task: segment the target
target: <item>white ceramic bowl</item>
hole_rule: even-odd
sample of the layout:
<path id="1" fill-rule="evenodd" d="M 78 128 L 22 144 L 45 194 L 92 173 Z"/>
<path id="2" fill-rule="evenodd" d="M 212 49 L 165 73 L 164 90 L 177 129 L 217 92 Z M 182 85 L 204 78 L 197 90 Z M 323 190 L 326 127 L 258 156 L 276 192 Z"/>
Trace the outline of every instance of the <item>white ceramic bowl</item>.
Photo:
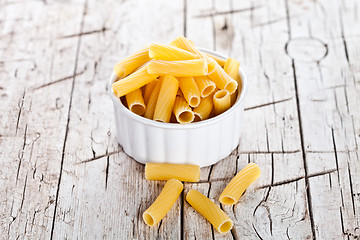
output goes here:
<path id="1" fill-rule="evenodd" d="M 195 164 L 203 167 L 211 165 L 216 163 L 227 156 L 238 146 L 239 142 L 242 124 L 242 116 L 244 109 L 244 100 L 247 89 L 247 79 L 241 68 L 240 72 L 242 88 L 238 95 L 236 102 L 229 110 L 217 116 L 210 119 L 185 125 L 170 123 L 163 123 L 151 120 L 137 115 L 126 108 L 112 90 L 111 85 L 116 79 L 115 72 L 111 76 L 108 87 L 110 96 L 114 104 L 114 108 L 117 139 L 126 153 L 137 161 L 144 164 L 148 162 L 183 164 Z M 225 59 L 226 58 L 213 51 L 203 49 L 201 50 Z"/>

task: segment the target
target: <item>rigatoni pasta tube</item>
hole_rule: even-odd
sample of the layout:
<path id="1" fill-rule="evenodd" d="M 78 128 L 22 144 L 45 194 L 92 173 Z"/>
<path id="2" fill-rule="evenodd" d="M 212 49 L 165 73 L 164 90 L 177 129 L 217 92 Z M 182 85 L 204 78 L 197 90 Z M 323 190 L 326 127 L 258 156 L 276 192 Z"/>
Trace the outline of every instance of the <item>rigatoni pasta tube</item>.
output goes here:
<path id="1" fill-rule="evenodd" d="M 239 71 L 240 64 L 236 59 L 232 58 L 228 58 L 225 63 L 224 68 L 224 70 L 230 77 L 239 82 L 240 78 Z"/>
<path id="2" fill-rule="evenodd" d="M 192 107 L 196 107 L 199 105 L 200 101 L 200 93 L 197 85 L 193 77 L 182 77 L 178 78 L 179 82 L 179 86 L 182 92 L 185 99 L 189 104 Z"/>
<path id="3" fill-rule="evenodd" d="M 149 74 L 168 75 L 172 75 L 177 77 L 200 76 L 205 76 L 208 72 L 208 64 L 207 60 L 202 58 L 202 59 L 187 60 L 177 61 L 172 61 L 154 60 L 150 61 L 147 69 Z"/>
<path id="4" fill-rule="evenodd" d="M 205 54 L 201 52 L 197 49 L 195 47 L 193 43 L 189 40 L 183 36 L 179 36 L 170 43 L 170 45 L 175 46 L 177 47 L 193 53 L 199 56 L 200 57 L 207 57 L 206 54 Z"/>
<path id="5" fill-rule="evenodd" d="M 144 99 L 145 104 L 147 104 L 152 93 L 154 89 L 158 82 L 158 81 L 156 78 L 155 80 L 150 82 L 151 83 L 146 84 L 143 97 Z"/>
<path id="6" fill-rule="evenodd" d="M 194 121 L 199 121 L 208 119 L 209 116 L 213 108 L 213 96 L 211 95 L 205 98 L 202 98 L 200 103 L 198 107 L 194 108 L 193 110 L 195 117 Z"/>
<path id="7" fill-rule="evenodd" d="M 157 224 L 166 214 L 171 208 L 172 207 L 179 196 L 183 189 L 183 184 L 178 180 L 174 179 L 170 179 L 165 185 L 163 189 L 160 194 L 154 202 L 143 214 L 143 219 L 146 224 L 150 226 L 153 226 Z"/>
<path id="8" fill-rule="evenodd" d="M 197 211 L 211 223 L 217 231 L 221 233 L 225 233 L 231 230 L 233 226 L 233 222 L 232 221 L 226 213 L 222 210 L 213 202 L 204 195 L 198 191 L 193 189 L 187 193 L 186 197 L 186 201 Z"/>
<path id="9" fill-rule="evenodd" d="M 259 167 L 254 163 L 249 163 L 248 165 L 236 174 L 236 175 L 230 182 L 226 187 L 220 196 L 219 201 L 223 204 L 230 205 L 234 205 L 239 199 L 244 192 L 256 179 L 260 177 L 261 173 L 261 171 Z"/>
<path id="10" fill-rule="evenodd" d="M 216 85 L 219 89 L 223 89 L 228 90 L 230 94 L 236 91 L 236 90 L 238 86 L 238 82 L 229 76 L 219 64 L 215 61 L 210 61 L 209 64 L 208 68 L 209 73 L 208 76 Z"/>
<path id="11" fill-rule="evenodd" d="M 213 96 L 213 100 L 215 115 L 218 115 L 224 112 L 231 107 L 231 100 L 229 92 L 226 90 L 218 90 Z"/>
<path id="12" fill-rule="evenodd" d="M 200 58 L 195 54 L 180 48 L 173 46 L 166 45 L 160 44 L 151 44 L 149 50 L 149 54 L 150 58 L 158 60 L 174 61 L 179 60 L 188 60 Z"/>
<path id="13" fill-rule="evenodd" d="M 188 103 L 187 103 L 183 97 L 179 96 L 177 96 L 175 102 L 173 110 L 173 112 L 178 122 L 182 124 L 191 123 L 194 119 L 194 114 Z"/>
<path id="14" fill-rule="evenodd" d="M 115 65 L 114 70 L 115 74 L 120 78 L 123 78 L 130 74 L 136 69 L 150 60 L 149 53 L 149 46 L 138 51 L 132 55 L 125 58 L 119 62 Z"/>
<path id="15" fill-rule="evenodd" d="M 150 163 L 146 163 L 145 168 L 145 178 L 148 180 L 161 180 L 176 179 L 181 181 L 192 182 L 198 182 L 200 178 L 200 168 L 198 165 L 180 164 Z"/>
<path id="16" fill-rule="evenodd" d="M 213 59 L 222 67 L 224 67 L 225 63 L 225 60 L 219 57 L 215 56 L 211 54 L 201 52 L 204 54 L 207 54 L 205 55 Z"/>
<path id="17" fill-rule="evenodd" d="M 194 79 L 197 85 L 200 92 L 201 97 L 205 98 L 206 97 L 210 95 L 215 89 L 216 88 L 215 83 L 210 80 L 207 76 L 197 76 L 199 77 L 194 77 Z"/>
<path id="18" fill-rule="evenodd" d="M 157 78 L 160 75 L 153 74 L 149 74 L 147 71 L 147 66 L 144 66 L 128 76 L 112 84 L 112 88 L 115 94 L 119 97 L 121 97 L 145 85 Z"/>
<path id="19" fill-rule="evenodd" d="M 142 92 L 140 88 L 139 88 L 135 90 L 125 95 L 125 96 L 129 110 L 133 112 L 138 115 L 143 115 L 145 111 L 145 106 L 146 108 L 142 94 Z"/>
<path id="20" fill-rule="evenodd" d="M 158 81 L 152 81 L 156 83 L 156 84 L 153 90 L 152 91 L 146 106 L 146 111 L 145 109 L 144 117 L 149 119 L 153 119 L 153 117 L 156 105 L 160 90 L 162 81 L 164 77 L 162 76 L 161 76 Z M 145 92 L 146 94 L 146 90 L 145 88 Z"/>
<path id="21" fill-rule="evenodd" d="M 176 96 L 178 90 L 179 84 L 178 80 L 174 77 L 170 75 L 166 75 L 162 82 L 159 94 L 155 108 L 153 119 L 154 120 L 167 123 L 171 120 L 170 119 Z"/>

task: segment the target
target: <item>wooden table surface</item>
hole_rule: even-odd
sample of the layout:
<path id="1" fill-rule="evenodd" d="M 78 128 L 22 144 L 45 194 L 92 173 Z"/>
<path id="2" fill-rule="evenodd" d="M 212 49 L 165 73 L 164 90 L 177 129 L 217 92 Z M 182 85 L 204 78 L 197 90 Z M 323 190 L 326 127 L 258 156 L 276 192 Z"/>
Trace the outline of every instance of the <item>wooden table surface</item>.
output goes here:
<path id="1" fill-rule="evenodd" d="M 50 1 L 45 0 L 13 1 L 1 0 L 0 6 L 0 239 L 358 239 L 360 235 L 360 106 L 360 6 L 358 0 L 319 0 L 315 1 L 291 0 L 229 0 L 162 0 L 158 1 L 142 0 L 105 1 L 85 0 Z M 152 228 L 145 225 L 141 217 L 144 210 L 149 207 L 164 186 L 164 182 L 144 180 L 144 167 L 126 155 L 116 141 L 112 102 L 106 92 L 106 85 L 114 65 L 118 60 L 149 43 L 167 43 L 182 33 L 198 46 L 214 50 L 239 60 L 249 79 L 249 87 L 242 126 L 243 132 L 239 147 L 228 157 L 213 166 L 201 169 L 201 182 L 184 184 L 185 191 L 161 223 Z M 183 199 L 188 189 L 197 189 L 217 203 L 220 193 L 235 173 L 249 162 L 255 162 L 262 168 L 262 177 L 248 189 L 237 205 L 223 208 L 235 222 L 231 233 L 221 235 Z"/>

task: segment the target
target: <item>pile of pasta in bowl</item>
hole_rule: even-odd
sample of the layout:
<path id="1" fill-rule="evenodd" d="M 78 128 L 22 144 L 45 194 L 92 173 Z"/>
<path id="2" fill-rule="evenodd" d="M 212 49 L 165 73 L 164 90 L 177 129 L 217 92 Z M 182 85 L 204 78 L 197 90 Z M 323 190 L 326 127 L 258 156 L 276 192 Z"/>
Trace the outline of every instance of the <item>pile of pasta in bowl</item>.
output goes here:
<path id="1" fill-rule="evenodd" d="M 183 36 L 179 36 L 168 45 L 160 44 L 152 44 L 123 59 L 115 65 L 114 69 L 117 79 L 112 85 L 113 92 L 117 97 L 121 98 L 124 105 L 132 112 L 143 117 L 157 121 L 167 123 L 177 123 L 184 124 L 201 121 L 214 117 L 226 111 L 235 103 L 238 93 L 241 80 L 239 73 L 239 69 L 240 63 L 233 58 L 223 59 L 197 49 L 192 42 Z"/>

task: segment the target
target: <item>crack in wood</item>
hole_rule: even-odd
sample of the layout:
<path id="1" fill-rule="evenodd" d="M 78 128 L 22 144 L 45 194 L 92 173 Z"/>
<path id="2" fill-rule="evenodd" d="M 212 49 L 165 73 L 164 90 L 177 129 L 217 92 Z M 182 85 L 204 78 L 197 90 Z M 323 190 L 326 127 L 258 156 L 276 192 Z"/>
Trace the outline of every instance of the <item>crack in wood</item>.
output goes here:
<path id="1" fill-rule="evenodd" d="M 75 165 L 82 164 L 90 162 L 101 159 L 105 157 L 109 157 L 110 156 L 124 151 L 120 150 L 116 150 L 118 151 L 115 151 L 107 153 L 100 155 L 97 156 L 97 157 L 81 161 L 77 163 L 75 163 Z"/>
<path id="2" fill-rule="evenodd" d="M 17 135 L 18 130 L 19 126 L 20 119 L 24 103 L 25 99 L 25 88 L 22 95 L 22 96 L 18 103 L 19 110 L 17 118 L 16 129 L 15 135 Z"/>
<path id="3" fill-rule="evenodd" d="M 73 73 L 72 75 L 64 77 L 48 83 L 43 84 L 39 86 L 32 88 L 31 91 L 35 91 L 52 85 L 55 84 L 71 79 L 73 79 L 78 76 L 81 75 L 86 72 L 87 68 L 86 65 L 83 70 L 77 73 Z"/>
<path id="4" fill-rule="evenodd" d="M 104 25 L 101 29 L 91 31 L 76 33 L 78 34 L 74 34 L 63 36 L 58 37 L 58 39 L 63 39 L 68 38 L 79 37 L 87 35 L 102 33 L 104 33 L 109 30 L 111 29 L 105 27 Z"/>
<path id="5" fill-rule="evenodd" d="M 239 154 L 292 154 L 301 152 L 301 150 L 294 150 L 290 151 L 239 151 Z"/>
<path id="6" fill-rule="evenodd" d="M 107 190 L 108 181 L 109 171 L 109 157 L 110 157 L 108 154 L 107 159 L 106 168 L 105 175 L 106 173 L 105 180 L 105 190 Z"/>
<path id="7" fill-rule="evenodd" d="M 255 109 L 265 107 L 267 106 L 276 104 L 286 102 L 291 100 L 294 98 L 290 97 L 292 98 L 288 98 L 284 99 L 271 102 L 267 103 L 254 106 L 245 108 L 244 111 L 252 110 Z"/>
<path id="8" fill-rule="evenodd" d="M 311 192 L 308 177 L 307 179 L 308 174 L 308 170 L 305 147 L 303 131 L 302 118 L 301 112 L 299 95 L 297 77 L 296 73 L 295 60 L 291 57 L 291 62 L 293 78 L 294 82 L 296 103 L 298 118 L 299 126 L 299 130 L 301 146 L 303 162 L 305 178 L 306 188 L 307 203 L 309 212 L 310 222 L 312 234 L 313 239 L 316 240 L 317 236 L 316 236 L 314 219 L 313 216 L 312 203 L 311 196 Z M 288 32 L 288 41 L 289 43 L 292 38 L 291 27 L 288 0 L 285 0 L 285 4 Z M 287 51 L 287 43 L 285 46 L 285 50 Z"/>
<path id="9" fill-rule="evenodd" d="M 353 187 L 351 174 L 349 161 L 347 164 L 348 166 L 348 172 L 349 180 L 350 188 L 352 203 L 353 212 L 354 216 L 356 216 L 355 203 L 354 196 Z"/>
<path id="10" fill-rule="evenodd" d="M 67 115 L 67 120 L 64 139 L 62 151 L 62 152 L 59 175 L 56 192 L 55 201 L 54 211 L 53 213 L 51 229 L 50 236 L 50 240 L 54 239 L 53 238 L 54 233 L 56 216 L 58 203 L 59 194 L 63 168 L 65 155 L 66 146 L 69 129 L 70 117 L 72 103 L 74 90 L 75 82 L 75 77 L 72 77 L 72 82 L 71 86 L 70 97 Z M 78 60 L 80 51 L 81 39 L 81 34 L 78 38 L 78 39 L 75 56 L 75 64 L 74 68 L 73 75 L 75 75 L 77 70 L 78 64 Z M 82 32 L 84 26 L 85 14 L 86 16 L 88 0 L 85 0 L 84 3 L 83 9 L 83 13 L 81 19 L 80 28 L 80 32 Z"/>
<path id="11" fill-rule="evenodd" d="M 195 15 L 192 17 L 199 18 L 214 17 L 214 16 L 230 14 L 239 13 L 250 11 L 252 11 L 256 9 L 263 7 L 259 5 L 257 6 L 252 6 L 249 8 L 238 9 L 226 11 L 216 11 L 208 13 L 203 14 Z"/>
<path id="12" fill-rule="evenodd" d="M 258 232 L 253 223 L 252 222 L 252 227 L 254 230 L 257 236 L 260 240 L 264 240 L 263 239 Z"/>
<path id="13" fill-rule="evenodd" d="M 340 22 L 341 36 L 342 42 L 343 40 L 344 51 L 346 59 L 347 62 L 350 67 L 350 62 L 348 50 L 347 44 L 344 33 L 344 26 L 342 16 L 342 12 L 340 7 L 339 10 L 339 16 Z"/>
<path id="14" fill-rule="evenodd" d="M 25 125 L 24 138 L 23 145 L 20 153 L 19 154 L 19 158 L 18 156 L 19 161 L 17 170 L 16 181 L 16 186 L 19 178 L 19 176 L 20 170 L 23 158 L 24 152 L 26 146 L 27 134 L 27 124 Z"/>
<path id="15" fill-rule="evenodd" d="M 183 13 L 183 33 L 184 37 L 187 37 L 187 0 L 183 0 L 183 6 L 184 4 Z"/>
<path id="16" fill-rule="evenodd" d="M 26 175 L 25 180 L 25 181 L 22 194 L 22 198 L 20 208 L 20 212 L 22 209 L 25 197 L 27 183 L 27 179 L 28 175 Z"/>
<path id="17" fill-rule="evenodd" d="M 286 20 L 286 18 L 282 17 L 284 18 L 279 18 L 271 20 L 267 22 L 256 24 L 253 26 L 254 28 L 257 27 L 261 27 L 274 24 L 275 23 L 276 23 Z"/>
<path id="18" fill-rule="evenodd" d="M 182 191 L 180 195 L 180 200 L 181 198 L 180 205 L 180 239 L 183 240 L 184 238 L 184 212 L 185 196 L 184 191 Z"/>
<path id="19" fill-rule="evenodd" d="M 233 227 L 230 231 L 230 233 L 233 239 L 236 240 L 237 240 L 236 236 L 235 235 L 235 230 Z"/>

